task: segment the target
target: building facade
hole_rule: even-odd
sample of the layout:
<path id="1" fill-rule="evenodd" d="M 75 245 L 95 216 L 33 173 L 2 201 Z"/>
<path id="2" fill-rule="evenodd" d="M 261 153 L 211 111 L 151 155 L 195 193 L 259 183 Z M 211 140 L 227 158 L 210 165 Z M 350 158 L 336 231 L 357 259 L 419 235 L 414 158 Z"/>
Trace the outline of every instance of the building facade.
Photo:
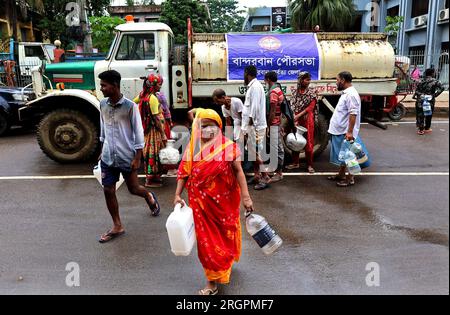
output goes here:
<path id="1" fill-rule="evenodd" d="M 8 42 L 10 38 L 14 37 L 15 40 L 25 42 L 42 41 L 42 31 L 36 27 L 44 12 L 43 2 L 38 0 L 32 1 L 20 0 L 16 1 L 12 0 L 0 0 L 0 42 Z"/>
<path id="2" fill-rule="evenodd" d="M 162 9 L 161 5 L 138 5 L 134 6 L 108 6 L 108 13 L 112 16 L 117 16 L 121 18 L 126 18 L 124 17 L 131 14 L 134 18 L 134 22 L 157 22 L 161 15 Z"/>

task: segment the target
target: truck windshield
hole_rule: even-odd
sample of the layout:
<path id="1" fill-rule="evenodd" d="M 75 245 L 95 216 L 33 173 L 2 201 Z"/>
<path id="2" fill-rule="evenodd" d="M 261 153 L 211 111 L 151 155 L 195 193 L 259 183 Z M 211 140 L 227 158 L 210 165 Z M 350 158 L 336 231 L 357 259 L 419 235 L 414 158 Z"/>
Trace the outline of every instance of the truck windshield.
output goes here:
<path id="1" fill-rule="evenodd" d="M 150 33 L 151 34 L 128 34 L 123 36 L 116 56 L 116 60 L 151 60 L 155 59 L 155 43 L 154 34 Z"/>
<path id="2" fill-rule="evenodd" d="M 116 33 L 116 34 L 110 46 L 108 53 L 106 57 L 106 60 L 109 60 L 111 57 L 113 49 L 115 46 L 116 40 L 117 42 L 117 37 L 120 35 Z"/>
<path id="3" fill-rule="evenodd" d="M 54 59 L 54 49 L 57 48 L 53 45 L 49 44 L 45 44 L 44 46 L 49 56 L 51 61 L 55 60 Z"/>

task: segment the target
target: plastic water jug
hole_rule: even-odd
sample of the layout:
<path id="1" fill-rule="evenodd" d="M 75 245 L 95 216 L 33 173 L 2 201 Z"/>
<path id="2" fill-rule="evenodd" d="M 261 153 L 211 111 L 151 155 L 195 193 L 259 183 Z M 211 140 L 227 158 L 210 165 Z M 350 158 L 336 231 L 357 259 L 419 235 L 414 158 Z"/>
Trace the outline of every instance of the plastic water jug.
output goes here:
<path id="1" fill-rule="evenodd" d="M 359 164 L 363 164 L 367 162 L 369 158 L 368 157 L 364 151 L 361 145 L 362 144 L 356 143 L 358 142 L 353 142 L 351 147 L 350 150 L 352 152 L 355 154 Z"/>
<path id="2" fill-rule="evenodd" d="M 248 232 L 257 243 L 262 250 L 267 256 L 271 254 L 282 245 L 282 240 L 272 227 L 270 226 L 265 218 L 259 215 L 251 213 L 246 216 L 246 228 Z"/>
<path id="3" fill-rule="evenodd" d="M 166 223 L 166 227 L 168 234 L 171 250 L 176 256 L 188 256 L 191 252 L 195 243 L 196 239 L 195 228 L 192 209 L 187 206 L 182 206 L 181 204 L 177 204 L 172 212 L 168 218 Z"/>
<path id="4" fill-rule="evenodd" d="M 289 149 L 293 150 L 295 152 L 301 152 L 305 147 L 308 141 L 304 138 L 303 134 L 307 132 L 307 129 L 303 127 L 299 126 L 296 127 L 297 130 L 296 134 L 292 133 L 288 134 L 287 138 L 286 139 L 286 145 L 287 145 Z"/>
<path id="5" fill-rule="evenodd" d="M 356 175 L 360 173 L 361 172 L 361 168 L 355 154 L 349 150 L 348 150 L 345 156 L 345 163 L 350 174 L 352 175 Z"/>
<path id="6" fill-rule="evenodd" d="M 101 165 L 101 161 L 99 161 L 97 165 L 93 168 L 93 174 L 94 176 L 102 186 L 103 188 L 102 182 Z M 124 179 L 121 173 L 120 176 L 119 180 L 116 184 L 116 190 L 118 190 L 120 186 L 124 183 Z"/>
<path id="7" fill-rule="evenodd" d="M 430 95 L 424 95 L 422 96 L 421 97 L 422 101 L 422 105 L 424 116 L 431 116 L 432 114 L 432 108 L 431 104 L 432 96 Z"/>
<path id="8" fill-rule="evenodd" d="M 168 140 L 167 142 L 167 146 L 159 152 L 159 156 L 161 164 L 167 166 L 176 166 L 180 160 L 181 156 L 178 150 L 174 148 L 175 142 L 175 140 Z"/>

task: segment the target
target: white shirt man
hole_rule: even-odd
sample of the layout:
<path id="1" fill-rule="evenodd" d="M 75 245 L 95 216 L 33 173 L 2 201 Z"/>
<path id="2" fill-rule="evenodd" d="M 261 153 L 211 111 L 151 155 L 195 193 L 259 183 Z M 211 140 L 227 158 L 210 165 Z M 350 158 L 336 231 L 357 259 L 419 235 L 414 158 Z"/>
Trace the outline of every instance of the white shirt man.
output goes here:
<path id="1" fill-rule="evenodd" d="M 242 114 L 242 130 L 244 134 L 247 134 L 249 130 L 249 121 L 251 117 L 253 121 L 253 125 L 257 132 L 263 132 L 267 128 L 266 111 L 266 98 L 264 88 L 262 84 L 255 78 L 248 85 L 248 89 L 246 94 L 245 101 Z"/>
<path id="2" fill-rule="evenodd" d="M 356 122 L 353 131 L 353 136 L 356 140 L 359 134 L 361 122 L 361 100 L 359 95 L 356 89 L 352 86 L 343 91 L 343 93 L 339 100 L 331 119 L 329 128 L 328 132 L 333 135 L 343 135 L 347 133 L 349 125 L 349 121 L 350 115 L 356 115 Z"/>
<path id="3" fill-rule="evenodd" d="M 222 105 L 222 111 L 224 118 L 231 118 L 233 119 L 234 131 L 234 139 L 235 141 L 239 140 L 241 132 L 242 119 L 243 105 L 242 101 L 238 98 L 232 97 L 231 99 L 230 97 L 231 105 L 230 109 L 227 109 L 225 105 Z"/>

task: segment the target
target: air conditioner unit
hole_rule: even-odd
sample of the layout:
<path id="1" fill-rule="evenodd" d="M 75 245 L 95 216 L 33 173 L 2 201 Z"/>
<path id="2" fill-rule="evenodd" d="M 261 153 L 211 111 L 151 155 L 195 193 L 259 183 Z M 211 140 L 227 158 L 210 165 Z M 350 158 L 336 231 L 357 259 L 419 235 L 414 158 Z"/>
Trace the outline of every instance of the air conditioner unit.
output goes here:
<path id="1" fill-rule="evenodd" d="M 449 8 L 441 10 L 439 12 L 439 21 L 442 21 L 449 20 Z"/>
<path id="2" fill-rule="evenodd" d="M 424 15 L 416 17 L 413 20 L 413 25 L 415 28 L 423 26 L 427 24 L 427 15 Z"/>

